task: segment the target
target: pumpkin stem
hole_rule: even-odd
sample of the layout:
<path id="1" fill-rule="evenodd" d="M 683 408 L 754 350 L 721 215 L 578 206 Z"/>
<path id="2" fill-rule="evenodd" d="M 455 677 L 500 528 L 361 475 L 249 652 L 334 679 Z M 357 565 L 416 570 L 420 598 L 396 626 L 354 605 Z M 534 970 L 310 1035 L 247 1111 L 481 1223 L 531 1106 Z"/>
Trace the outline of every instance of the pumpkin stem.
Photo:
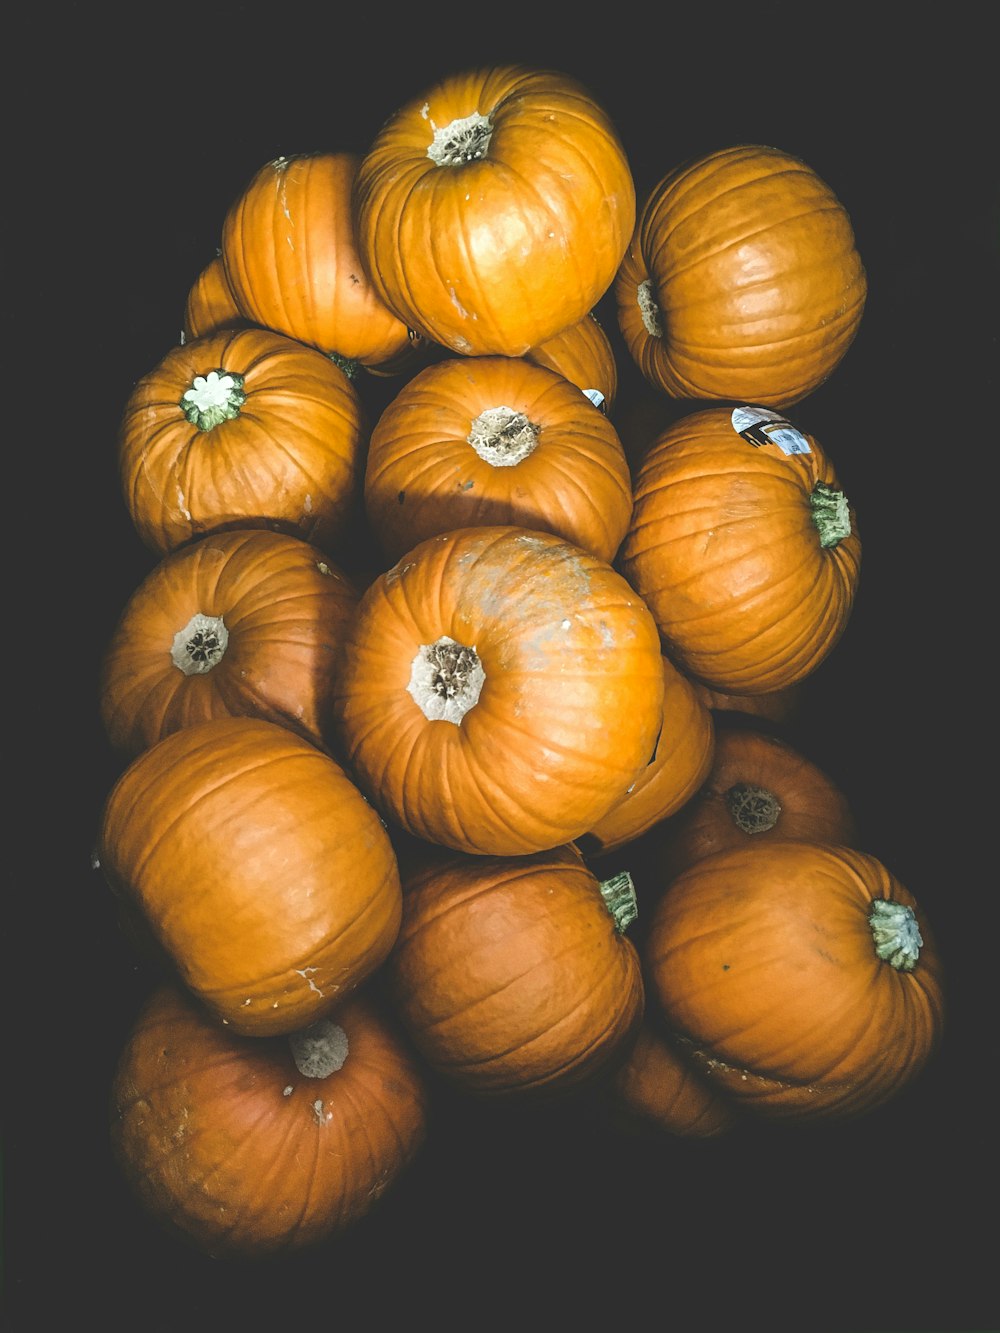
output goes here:
<path id="1" fill-rule="evenodd" d="M 913 909 L 889 899 L 874 899 L 868 919 L 878 957 L 887 962 L 896 970 L 912 971 L 917 963 L 923 942 Z"/>
<path id="2" fill-rule="evenodd" d="M 496 467 L 514 466 L 532 453 L 538 445 L 539 429 L 525 414 L 504 406 L 484 410 L 473 422 L 467 441 L 481 458 Z"/>
<path id="3" fill-rule="evenodd" d="M 646 279 L 638 285 L 637 294 L 637 300 L 644 327 L 651 338 L 663 338 L 663 327 L 660 309 L 654 298 L 652 280 Z"/>
<path id="4" fill-rule="evenodd" d="M 433 139 L 427 150 L 427 156 L 438 166 L 449 167 L 462 166 L 480 159 L 486 155 L 492 133 L 492 122 L 477 111 L 466 117 L 457 118 L 443 127 L 435 127 Z"/>
<path id="5" fill-rule="evenodd" d="M 421 646 L 411 665 L 411 675 L 407 690 L 428 720 L 444 720 L 459 726 L 465 714 L 477 703 L 486 676 L 474 647 L 465 647 L 444 634 L 434 644 Z"/>
<path id="6" fill-rule="evenodd" d="M 179 405 L 186 419 L 203 431 L 209 431 L 222 422 L 236 418 L 247 396 L 243 389 L 244 378 L 241 374 L 220 368 L 195 377 L 191 386 L 184 393 Z"/>
<path id="7" fill-rule="evenodd" d="M 637 901 L 633 882 L 629 873 L 625 871 L 599 883 L 599 887 L 603 899 L 614 920 L 616 929 L 621 935 L 638 915 Z"/>
<path id="8" fill-rule="evenodd" d="M 339 352 L 329 352 L 328 357 L 346 376 L 351 382 L 360 378 L 363 368 L 360 362 L 346 357 Z"/>
<path id="9" fill-rule="evenodd" d="M 835 546 L 852 532 L 848 503 L 844 493 L 823 482 L 817 482 L 810 496 L 813 521 L 820 534 L 820 545 L 824 548 Z"/>
<path id="10" fill-rule="evenodd" d="M 294 1062 L 302 1076 L 313 1078 L 324 1078 L 343 1067 L 348 1053 L 348 1038 L 342 1028 L 327 1019 L 320 1019 L 303 1029 L 289 1035 L 288 1040 Z"/>
<path id="11" fill-rule="evenodd" d="M 725 803 L 734 822 L 745 833 L 751 835 L 772 829 L 776 824 L 782 808 L 775 794 L 768 789 L 749 783 L 738 783 L 729 788 L 724 797 Z"/>
<path id="12" fill-rule="evenodd" d="M 228 644 L 229 634 L 222 617 L 196 613 L 184 628 L 175 634 L 170 654 L 173 664 L 187 676 L 208 673 L 224 657 Z"/>

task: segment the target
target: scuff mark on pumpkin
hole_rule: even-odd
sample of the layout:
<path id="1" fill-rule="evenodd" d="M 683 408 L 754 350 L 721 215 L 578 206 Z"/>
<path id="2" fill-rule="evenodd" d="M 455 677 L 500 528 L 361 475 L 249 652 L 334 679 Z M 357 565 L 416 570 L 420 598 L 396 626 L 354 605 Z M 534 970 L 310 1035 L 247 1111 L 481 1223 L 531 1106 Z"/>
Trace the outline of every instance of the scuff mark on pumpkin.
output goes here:
<path id="1" fill-rule="evenodd" d="M 319 995 L 325 994 L 315 983 L 309 974 L 319 971 L 317 967 L 308 967 L 303 969 L 294 969 L 296 973 L 305 979 L 310 989 Z"/>

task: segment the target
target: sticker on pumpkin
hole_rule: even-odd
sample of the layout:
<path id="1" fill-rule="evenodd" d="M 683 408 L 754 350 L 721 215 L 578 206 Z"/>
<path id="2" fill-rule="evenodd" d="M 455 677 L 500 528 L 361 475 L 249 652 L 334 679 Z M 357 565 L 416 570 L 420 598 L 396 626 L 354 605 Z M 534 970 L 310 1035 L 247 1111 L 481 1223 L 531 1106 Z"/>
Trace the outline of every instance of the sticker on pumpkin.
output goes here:
<path id="1" fill-rule="evenodd" d="M 807 438 L 786 419 L 770 409 L 742 406 L 733 409 L 731 418 L 734 430 L 755 447 L 773 442 L 787 455 L 811 453 Z"/>

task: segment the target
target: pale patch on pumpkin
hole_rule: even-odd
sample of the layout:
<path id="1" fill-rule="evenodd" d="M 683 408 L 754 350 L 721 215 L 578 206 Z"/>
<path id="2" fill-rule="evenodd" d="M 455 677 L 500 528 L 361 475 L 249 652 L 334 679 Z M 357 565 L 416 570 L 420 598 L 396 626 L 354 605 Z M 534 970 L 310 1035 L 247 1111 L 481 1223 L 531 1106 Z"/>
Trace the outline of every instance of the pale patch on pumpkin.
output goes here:
<path id="1" fill-rule="evenodd" d="M 314 973 L 319 969 L 315 967 L 308 967 L 303 969 L 294 969 L 295 972 L 306 980 L 310 989 L 321 996 L 325 993 L 318 987 L 309 974 Z"/>

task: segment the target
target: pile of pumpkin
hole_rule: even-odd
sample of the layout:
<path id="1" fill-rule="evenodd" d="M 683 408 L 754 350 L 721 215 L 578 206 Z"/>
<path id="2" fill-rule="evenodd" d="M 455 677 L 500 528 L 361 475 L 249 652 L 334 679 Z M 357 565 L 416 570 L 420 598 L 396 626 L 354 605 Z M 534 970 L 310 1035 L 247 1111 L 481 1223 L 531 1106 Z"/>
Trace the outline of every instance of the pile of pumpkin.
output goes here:
<path id="1" fill-rule="evenodd" d="M 767 145 L 738 145 L 674 168 L 639 202 L 624 147 L 606 113 L 573 78 L 549 70 L 503 67 L 455 74 L 393 113 L 362 157 L 336 151 L 281 158 L 262 166 L 222 219 L 220 249 L 188 292 L 182 339 L 134 387 L 123 412 L 119 448 L 124 504 L 156 563 L 124 608 L 103 660 L 100 708 L 122 770 L 105 801 L 96 854 L 136 947 L 163 965 L 119 1059 L 110 1128 L 120 1167 L 151 1214 L 210 1254 L 255 1255 L 313 1244 L 349 1228 L 396 1179 L 426 1140 L 437 1083 L 472 1099 L 608 1096 L 621 1110 L 670 1135 L 712 1136 L 755 1118 L 811 1121 L 865 1114 L 911 1082 L 938 1045 L 943 1009 L 940 965 L 923 911 L 889 869 L 859 846 L 846 799 L 823 772 L 767 728 L 722 727 L 726 711 L 777 717 L 844 634 L 860 574 L 858 523 L 825 449 L 785 415 L 836 370 L 861 321 L 867 282 L 846 211 L 809 165 Z M 616 359 L 594 307 L 613 294 L 624 345 L 656 397 L 688 406 L 630 457 L 615 423 Z M 639 839 L 652 839 L 660 883 L 645 893 L 639 942 L 628 933 L 640 905 L 627 859 Z M 362 386 L 392 385 L 373 421 Z"/>

